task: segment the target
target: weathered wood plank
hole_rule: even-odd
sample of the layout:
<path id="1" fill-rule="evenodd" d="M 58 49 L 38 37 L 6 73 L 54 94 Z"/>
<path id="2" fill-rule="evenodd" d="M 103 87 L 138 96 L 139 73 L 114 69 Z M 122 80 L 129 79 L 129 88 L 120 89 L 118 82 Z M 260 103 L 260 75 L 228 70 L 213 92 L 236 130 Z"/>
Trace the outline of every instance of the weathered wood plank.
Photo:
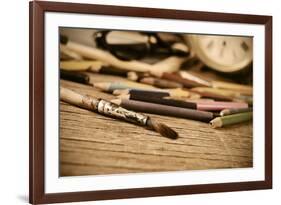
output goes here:
<path id="1" fill-rule="evenodd" d="M 225 168 L 248 167 L 252 167 L 252 123 L 241 124 L 219 129 L 212 129 L 208 124 L 191 120 L 155 115 L 149 115 L 162 122 L 164 122 L 176 130 L 179 134 L 179 139 L 175 140 L 167 139 L 152 131 L 138 126 L 103 116 L 62 102 L 60 102 L 60 175 L 65 176 L 126 173 L 162 171 L 187 170 L 210 169 Z M 98 97 L 104 98 L 109 100 L 114 98 L 112 94 L 103 93 L 89 86 L 61 80 L 61 85 L 66 86 L 72 89 Z M 91 74 L 91 82 L 113 81 L 117 80 L 120 81 L 125 79 L 111 76 Z"/>

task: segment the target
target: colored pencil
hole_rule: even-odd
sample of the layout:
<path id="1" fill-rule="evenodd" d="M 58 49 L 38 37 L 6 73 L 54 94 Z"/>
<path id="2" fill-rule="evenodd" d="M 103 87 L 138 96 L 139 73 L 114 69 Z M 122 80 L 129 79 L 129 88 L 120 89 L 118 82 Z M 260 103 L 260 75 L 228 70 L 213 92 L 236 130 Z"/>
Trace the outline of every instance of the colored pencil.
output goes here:
<path id="1" fill-rule="evenodd" d="M 216 111 L 220 111 L 224 109 L 241 108 L 248 108 L 248 104 L 247 103 L 239 102 L 228 102 L 218 101 L 215 101 L 211 102 L 200 102 L 196 103 L 197 105 L 197 109 L 199 110 Z"/>
<path id="2" fill-rule="evenodd" d="M 197 107 L 196 103 L 183 101 L 179 100 L 167 99 L 161 97 L 149 96 L 141 95 L 129 94 L 131 95 L 127 95 L 119 96 L 119 98 L 124 99 L 140 101 L 154 103 L 159 104 L 172 106 L 177 107 L 188 108 L 192 109 L 196 109 Z"/>
<path id="3" fill-rule="evenodd" d="M 233 99 L 234 98 L 230 97 L 220 94 L 218 94 L 210 92 L 205 92 L 207 91 L 203 92 L 194 90 L 191 91 L 198 94 L 202 97 L 200 98 L 210 98 L 215 100 L 226 101 L 233 101 Z"/>
<path id="4" fill-rule="evenodd" d="M 102 99 L 98 99 L 88 95 L 84 95 L 63 87 L 60 87 L 60 96 L 61 100 L 76 106 L 86 109 L 111 117 L 115 118 L 132 123 L 149 128 L 161 134 L 161 135 L 171 139 L 176 139 L 178 136 L 177 132 L 176 132 L 165 124 L 159 123 L 151 118 L 145 115 L 128 110 L 125 109 L 112 103 Z"/>
<path id="5" fill-rule="evenodd" d="M 124 95 L 129 94 L 133 92 L 139 93 L 139 95 L 144 95 L 155 96 L 159 97 L 160 96 L 166 97 L 165 96 L 173 98 L 186 98 L 190 97 L 190 92 L 179 88 L 173 89 L 136 89 L 132 88 L 134 89 L 122 89 L 124 90 L 118 89 L 113 91 L 113 94 L 116 95 Z M 164 94 L 162 93 L 168 93 L 163 96 Z M 149 93 L 151 94 L 148 94 Z"/>
<path id="6" fill-rule="evenodd" d="M 162 72 L 158 77 L 160 77 L 160 78 L 176 82 L 182 84 L 184 87 L 189 88 L 201 86 L 205 86 L 193 80 L 187 79 L 182 77 L 177 74 L 173 73 Z"/>
<path id="7" fill-rule="evenodd" d="M 66 80 L 68 80 L 74 82 L 80 83 L 82 84 L 91 85 L 90 81 L 90 77 L 87 74 L 79 72 L 71 71 L 60 70 L 60 78 Z"/>
<path id="8" fill-rule="evenodd" d="M 242 94 L 237 91 L 222 89 L 206 87 L 197 87 L 189 89 L 192 91 L 204 92 L 203 93 L 205 92 L 212 93 L 216 95 L 217 93 L 217 95 L 221 95 L 232 98 L 237 97 L 238 97 Z"/>
<path id="9" fill-rule="evenodd" d="M 182 100 L 188 102 L 195 102 L 193 103 L 202 102 L 213 102 L 216 100 L 205 98 L 201 98 L 195 99 L 189 98 L 185 99 L 187 98 L 183 99 L 182 97 L 182 99 L 178 98 L 177 100 Z M 165 97 L 168 99 L 169 99 L 169 97 Z"/>
<path id="10" fill-rule="evenodd" d="M 251 96 L 241 95 L 236 97 L 232 100 L 234 101 L 241 102 L 246 102 L 250 105 L 254 104 L 253 103 L 253 97 Z"/>
<path id="11" fill-rule="evenodd" d="M 230 115 L 225 116 L 221 117 L 217 117 L 211 121 L 210 120 L 210 125 L 214 128 L 224 127 L 224 126 L 236 124 L 249 121 L 252 120 L 253 114 L 252 112 L 243 112 L 245 113 L 241 113 Z"/>
<path id="12" fill-rule="evenodd" d="M 239 113 L 248 112 L 252 112 L 253 110 L 253 108 L 233 108 L 231 109 L 225 109 L 220 112 L 220 115 L 223 116 L 235 114 Z"/>
<path id="13" fill-rule="evenodd" d="M 134 89 L 132 88 L 148 90 L 151 89 L 156 89 L 155 87 L 148 85 L 135 82 L 100 82 L 98 83 L 94 83 L 94 87 L 106 92 L 114 92 L 112 91 L 119 89 L 117 90 L 124 89 Z"/>
<path id="14" fill-rule="evenodd" d="M 212 83 L 211 85 L 211 82 L 210 82 L 195 75 L 190 72 L 186 71 L 179 71 L 179 75 L 183 78 L 188 80 L 196 82 L 200 85 L 202 86 L 211 87 Z"/>
<path id="15" fill-rule="evenodd" d="M 132 95 L 146 96 L 150 97 L 154 97 L 161 98 L 170 96 L 170 93 L 167 91 L 158 91 L 144 90 L 130 89 L 132 90 L 128 90 L 127 94 Z"/>
<path id="16" fill-rule="evenodd" d="M 220 81 L 212 81 L 212 87 L 216 88 L 220 88 L 224 89 L 233 90 L 240 92 L 241 94 L 248 95 L 252 95 L 253 91 L 253 90 L 252 86 L 239 84 L 235 83 L 232 83 Z"/>
<path id="17" fill-rule="evenodd" d="M 158 104 L 139 101 L 123 99 L 117 99 L 110 101 L 117 104 L 127 109 L 132 110 L 139 112 L 149 113 L 167 116 L 171 116 L 195 120 L 206 122 L 210 122 L 210 120 L 212 120 L 214 116 L 212 112 L 200 111 L 192 109 L 175 107 L 174 106 L 162 105 Z"/>
<path id="18" fill-rule="evenodd" d="M 153 77 L 148 73 L 142 73 L 132 72 L 128 72 L 127 77 L 127 78 L 131 80 L 140 82 L 146 84 L 152 85 L 156 87 L 163 88 L 182 88 L 183 86 L 182 84 L 172 81 L 159 78 Z"/>

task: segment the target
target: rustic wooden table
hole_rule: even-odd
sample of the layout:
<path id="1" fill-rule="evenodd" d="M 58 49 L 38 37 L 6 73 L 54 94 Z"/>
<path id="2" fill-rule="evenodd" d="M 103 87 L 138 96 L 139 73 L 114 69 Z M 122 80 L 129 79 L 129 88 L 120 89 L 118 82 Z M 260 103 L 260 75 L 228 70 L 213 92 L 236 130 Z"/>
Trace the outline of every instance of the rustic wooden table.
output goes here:
<path id="1" fill-rule="evenodd" d="M 208 124 L 191 120 L 155 115 L 149 115 L 162 122 L 164 122 L 176 130 L 179 134 L 178 140 L 172 140 L 162 137 L 157 133 L 138 126 L 103 116 L 71 105 L 60 101 L 60 176 L 67 176 L 126 173 L 186 170 L 248 167 L 252 167 L 252 123 L 246 123 L 218 129 L 212 129 Z M 107 99 L 114 99 L 113 95 L 101 92 L 89 86 L 61 80 L 61 85 L 86 94 Z M 96 74 L 91 74 L 91 79 L 93 82 L 112 81 L 124 81 L 123 78 L 112 76 Z"/>

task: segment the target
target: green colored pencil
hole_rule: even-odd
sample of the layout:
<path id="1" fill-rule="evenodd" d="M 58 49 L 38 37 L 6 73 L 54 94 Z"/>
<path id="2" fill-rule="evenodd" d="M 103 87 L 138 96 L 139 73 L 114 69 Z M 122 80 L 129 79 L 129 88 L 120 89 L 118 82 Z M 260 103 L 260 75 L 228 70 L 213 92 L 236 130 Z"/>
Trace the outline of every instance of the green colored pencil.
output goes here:
<path id="1" fill-rule="evenodd" d="M 253 116 L 253 112 L 246 112 L 242 113 L 236 114 L 224 116 L 222 117 L 218 117 L 209 122 L 213 128 L 223 127 L 229 125 L 237 124 L 243 122 L 249 121 L 251 120 Z"/>

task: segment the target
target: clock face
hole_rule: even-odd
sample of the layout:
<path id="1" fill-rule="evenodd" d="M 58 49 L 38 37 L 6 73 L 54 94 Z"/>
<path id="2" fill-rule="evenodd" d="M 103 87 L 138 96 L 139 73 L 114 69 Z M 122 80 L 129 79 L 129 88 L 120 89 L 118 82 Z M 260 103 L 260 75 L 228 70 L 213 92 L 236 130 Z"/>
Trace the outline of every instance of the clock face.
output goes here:
<path id="1" fill-rule="evenodd" d="M 223 36 L 206 35 L 189 35 L 189 40 L 191 44 L 192 48 L 196 54 L 205 64 L 214 69 L 224 72 L 232 72 L 240 70 L 244 68 L 251 63 L 252 59 L 253 51 L 253 45 L 252 38 L 250 37 Z"/>

